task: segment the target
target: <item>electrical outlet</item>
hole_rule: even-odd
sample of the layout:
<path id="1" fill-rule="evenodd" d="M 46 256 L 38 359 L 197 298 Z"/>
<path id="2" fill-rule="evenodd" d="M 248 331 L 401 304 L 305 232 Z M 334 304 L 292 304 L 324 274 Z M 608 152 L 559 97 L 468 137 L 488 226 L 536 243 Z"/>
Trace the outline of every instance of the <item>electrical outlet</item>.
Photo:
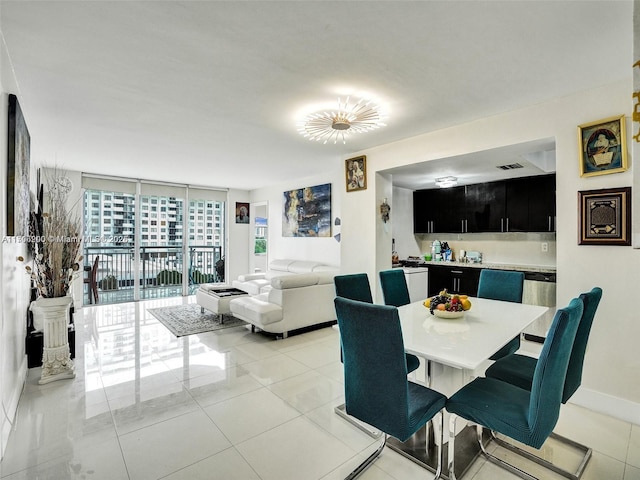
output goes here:
<path id="1" fill-rule="evenodd" d="M 548 252 L 548 243 L 546 242 L 542 242 L 541 245 L 541 251 L 544 252 Z"/>

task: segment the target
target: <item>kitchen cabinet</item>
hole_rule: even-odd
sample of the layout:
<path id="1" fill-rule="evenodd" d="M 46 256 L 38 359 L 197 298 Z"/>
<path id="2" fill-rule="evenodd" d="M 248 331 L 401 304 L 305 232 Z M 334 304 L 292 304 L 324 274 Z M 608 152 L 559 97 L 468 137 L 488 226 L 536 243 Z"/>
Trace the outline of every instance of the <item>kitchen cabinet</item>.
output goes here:
<path id="1" fill-rule="evenodd" d="M 414 192 L 414 233 L 461 233 L 484 232 L 532 232 L 555 231 L 555 174 L 551 174 L 442 189 L 420 190 Z"/>
<path id="2" fill-rule="evenodd" d="M 506 215 L 509 232 L 550 232 L 555 231 L 555 182 L 556 178 L 555 174 L 527 177 L 506 181 Z"/>
<path id="3" fill-rule="evenodd" d="M 481 269 L 477 268 L 461 267 L 454 265 L 429 265 L 428 270 L 428 281 L 429 297 L 436 295 L 442 290 L 446 288 L 449 293 L 466 294 L 470 296 L 477 296 L 479 278 Z"/>
<path id="4" fill-rule="evenodd" d="M 471 185 L 466 186 L 465 195 L 465 228 L 464 232 L 503 232 L 505 227 L 504 222 L 506 206 L 506 187 L 504 182 L 489 182 L 487 183 Z"/>
<path id="5" fill-rule="evenodd" d="M 435 189 L 414 191 L 414 233 L 461 232 L 461 221 L 464 217 L 464 201 L 465 191 L 464 187 L 456 187 L 447 189 Z"/>

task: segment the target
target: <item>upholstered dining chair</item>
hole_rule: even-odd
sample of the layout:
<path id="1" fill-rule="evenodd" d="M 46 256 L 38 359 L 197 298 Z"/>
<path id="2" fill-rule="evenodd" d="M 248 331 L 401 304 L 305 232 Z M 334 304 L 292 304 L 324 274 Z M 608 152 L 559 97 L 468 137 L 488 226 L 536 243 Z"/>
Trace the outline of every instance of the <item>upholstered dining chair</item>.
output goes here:
<path id="1" fill-rule="evenodd" d="M 385 304 L 399 307 L 410 303 L 410 297 L 403 269 L 392 269 L 378 272 Z"/>
<path id="2" fill-rule="evenodd" d="M 369 280 L 367 273 L 359 273 L 355 274 L 339 275 L 334 277 L 334 283 L 336 291 L 336 295 L 340 297 L 347 298 L 368 303 L 373 303 Z"/>
<path id="3" fill-rule="evenodd" d="M 358 274 L 339 275 L 334 277 L 334 283 L 336 291 L 336 296 L 369 303 L 373 303 L 369 280 L 367 273 L 356 273 Z M 410 353 L 406 353 L 407 369 L 409 373 L 413 372 L 419 367 L 420 363 L 418 357 Z"/>
<path id="4" fill-rule="evenodd" d="M 97 273 L 99 258 L 98 254 L 95 258 L 93 265 L 89 271 L 87 277 L 83 278 L 83 283 L 88 285 L 88 294 L 89 304 L 95 303 L 96 305 L 99 301 L 98 289 L 97 284 Z"/>
<path id="5" fill-rule="evenodd" d="M 455 480 L 455 425 L 457 418 L 461 417 L 476 424 L 477 434 L 482 452 L 487 459 L 524 478 L 535 478 L 510 464 L 488 453 L 485 448 L 482 436 L 483 426 L 527 445 L 539 449 L 552 432 L 557 422 L 570 358 L 576 334 L 584 308 L 582 299 L 573 299 L 567 307 L 557 310 L 545 341 L 533 375 L 531 390 L 529 391 L 494 378 L 477 378 L 460 389 L 447 402 L 447 409 L 450 413 L 448 458 L 449 478 Z"/>
<path id="6" fill-rule="evenodd" d="M 595 314 L 602 296 L 602 288 L 594 287 L 591 291 L 581 294 L 579 298 L 583 299 L 584 308 L 572 349 L 562 396 L 562 404 L 566 403 L 572 396 L 581 384 L 584 359 L 588 341 Z M 516 354 L 511 354 L 498 360 L 489 367 L 485 373 L 486 377 L 497 379 L 530 391 L 532 387 L 533 379 L 538 360 L 532 357 Z M 575 472 L 567 471 L 548 461 L 519 448 L 496 437 L 495 440 L 500 444 L 568 478 L 575 480 L 580 478 L 591 456 L 592 449 L 552 432 L 550 436 L 558 441 L 569 445 L 583 452 L 582 459 Z"/>
<path id="7" fill-rule="evenodd" d="M 383 438 L 378 448 L 345 479 L 351 480 L 368 468 L 384 449 L 389 435 L 404 442 L 440 412 L 440 441 L 437 448 L 438 461 L 435 479 L 440 478 L 442 467 L 442 436 L 444 428 L 442 411 L 446 401 L 446 396 L 430 388 L 408 381 L 403 339 L 397 308 L 390 306 L 376 305 L 338 297 L 334 300 L 343 346 L 346 408 L 348 414 L 383 431 Z"/>
<path id="8" fill-rule="evenodd" d="M 524 279 L 524 273 L 520 272 L 500 270 L 483 269 L 480 274 L 477 297 L 511 302 L 518 303 L 522 303 Z M 490 360 L 496 360 L 517 351 L 520 347 L 520 336 L 513 339 L 490 357 Z"/>
<path id="9" fill-rule="evenodd" d="M 338 275 L 334 277 L 334 283 L 336 291 L 336 296 L 373 304 L 373 302 L 368 275 L 365 273 L 357 273 L 355 274 Z M 371 430 L 360 423 L 353 420 L 346 412 L 346 406 L 344 403 L 334 408 L 335 413 L 364 431 L 374 438 L 380 437 L 380 432 Z M 408 374 L 418 369 L 420 362 L 418 357 L 409 353 L 405 353 Z M 341 348 L 340 358 L 343 362 L 343 353 Z"/>

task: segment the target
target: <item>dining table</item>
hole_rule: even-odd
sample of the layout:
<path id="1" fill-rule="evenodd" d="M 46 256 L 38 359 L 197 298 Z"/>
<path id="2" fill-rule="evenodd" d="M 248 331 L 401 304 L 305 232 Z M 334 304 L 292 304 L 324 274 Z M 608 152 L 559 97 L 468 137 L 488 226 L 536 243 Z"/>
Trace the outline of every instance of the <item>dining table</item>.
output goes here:
<path id="1" fill-rule="evenodd" d="M 548 307 L 480 298 L 469 297 L 471 308 L 458 318 L 442 318 L 435 315 L 420 300 L 398 308 L 405 350 L 424 360 L 424 383 L 431 388 L 444 394 L 450 396 L 475 377 L 482 376 L 491 356 L 547 312 Z M 435 423 L 422 430 L 404 443 L 391 437 L 388 443 L 389 447 L 432 471 L 437 468 L 436 443 L 440 437 L 432 434 Z M 456 432 L 456 477 L 461 478 L 480 452 L 475 430 L 472 426 L 461 425 Z M 447 463 L 447 449 L 443 446 L 445 458 L 443 462 L 443 477 L 448 478 Z"/>

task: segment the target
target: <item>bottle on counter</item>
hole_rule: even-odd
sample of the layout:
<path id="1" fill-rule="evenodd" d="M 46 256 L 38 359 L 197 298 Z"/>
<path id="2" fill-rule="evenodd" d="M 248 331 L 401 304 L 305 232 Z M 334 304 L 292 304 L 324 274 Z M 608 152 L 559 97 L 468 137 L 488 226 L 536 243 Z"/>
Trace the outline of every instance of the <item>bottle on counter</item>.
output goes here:
<path id="1" fill-rule="evenodd" d="M 441 244 L 439 240 L 435 240 L 432 244 L 432 258 L 435 262 L 436 261 L 442 260 L 441 249 Z"/>

